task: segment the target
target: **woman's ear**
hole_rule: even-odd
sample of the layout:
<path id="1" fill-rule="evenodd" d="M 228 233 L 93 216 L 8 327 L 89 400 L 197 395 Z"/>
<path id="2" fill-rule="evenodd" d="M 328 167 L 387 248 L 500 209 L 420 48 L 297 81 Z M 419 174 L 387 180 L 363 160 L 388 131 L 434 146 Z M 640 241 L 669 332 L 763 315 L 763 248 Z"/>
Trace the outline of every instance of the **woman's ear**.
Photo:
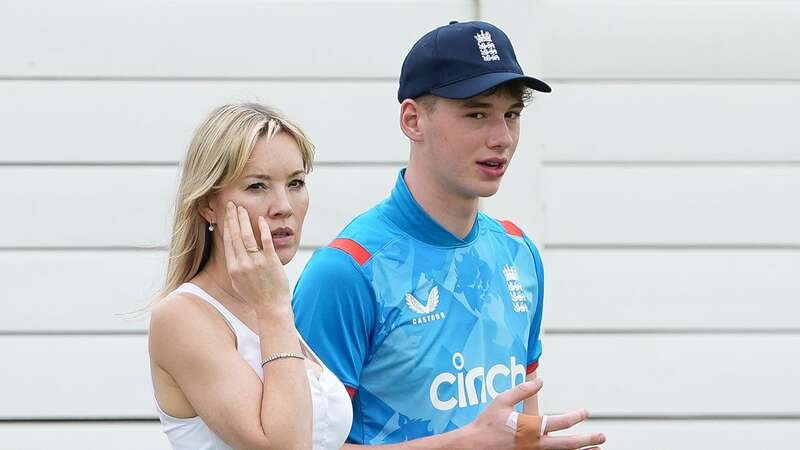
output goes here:
<path id="1" fill-rule="evenodd" d="M 400 126 L 403 133 L 413 142 L 422 142 L 424 137 L 423 128 L 424 130 L 424 122 L 422 106 L 413 99 L 406 99 L 401 103 L 400 110 Z"/>
<path id="2" fill-rule="evenodd" d="M 205 220 L 211 224 L 215 224 L 218 223 L 218 218 L 215 210 L 212 204 L 213 199 L 211 198 L 213 194 L 209 194 L 201 198 L 198 203 L 199 203 L 198 207 L 199 213 Z"/>

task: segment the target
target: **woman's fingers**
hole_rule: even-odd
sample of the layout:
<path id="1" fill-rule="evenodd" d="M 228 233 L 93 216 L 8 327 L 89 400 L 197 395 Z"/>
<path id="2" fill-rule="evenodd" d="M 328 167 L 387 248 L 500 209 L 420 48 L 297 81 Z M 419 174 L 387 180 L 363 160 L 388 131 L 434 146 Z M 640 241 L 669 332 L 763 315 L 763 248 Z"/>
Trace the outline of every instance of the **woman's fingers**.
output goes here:
<path id="1" fill-rule="evenodd" d="M 236 259 L 231 236 L 230 229 L 230 225 L 229 214 L 226 213 L 225 219 L 223 221 L 223 242 L 226 265 L 230 274 L 232 268 L 235 266 Z"/>
<path id="2" fill-rule="evenodd" d="M 259 216 L 258 221 L 262 243 L 262 247 L 264 254 L 268 256 L 272 255 L 276 253 L 272 242 L 270 229 L 266 220 L 263 216 Z"/>
<path id="3" fill-rule="evenodd" d="M 582 410 L 573 411 L 565 414 L 557 415 L 549 415 L 545 432 L 557 431 L 567 429 L 583 421 L 588 418 L 588 411 L 581 409 Z"/>
<path id="4" fill-rule="evenodd" d="M 259 247 L 254 235 L 248 212 L 244 207 L 239 206 L 237 207 L 239 226 L 240 224 L 240 233 L 245 249 L 249 252 L 258 249 Z"/>
<path id="5" fill-rule="evenodd" d="M 231 236 L 231 240 L 236 258 L 239 262 L 246 262 L 247 252 L 242 241 L 240 226 L 236 207 L 232 202 L 228 202 L 226 219 L 229 220 L 229 228 L 228 230 Z"/>

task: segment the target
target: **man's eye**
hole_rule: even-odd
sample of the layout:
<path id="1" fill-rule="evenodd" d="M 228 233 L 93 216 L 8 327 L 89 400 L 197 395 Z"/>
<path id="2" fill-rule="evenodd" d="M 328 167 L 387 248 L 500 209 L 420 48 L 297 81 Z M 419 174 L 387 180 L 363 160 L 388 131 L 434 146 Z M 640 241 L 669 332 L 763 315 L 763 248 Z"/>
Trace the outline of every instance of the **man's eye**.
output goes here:
<path id="1" fill-rule="evenodd" d="M 521 116 L 521 112 L 513 111 L 506 113 L 506 117 L 508 118 L 515 119 L 519 118 Z"/>
<path id="2" fill-rule="evenodd" d="M 469 114 L 469 117 L 477 119 L 482 119 L 486 117 L 485 113 L 477 112 L 475 113 L 473 113 Z"/>

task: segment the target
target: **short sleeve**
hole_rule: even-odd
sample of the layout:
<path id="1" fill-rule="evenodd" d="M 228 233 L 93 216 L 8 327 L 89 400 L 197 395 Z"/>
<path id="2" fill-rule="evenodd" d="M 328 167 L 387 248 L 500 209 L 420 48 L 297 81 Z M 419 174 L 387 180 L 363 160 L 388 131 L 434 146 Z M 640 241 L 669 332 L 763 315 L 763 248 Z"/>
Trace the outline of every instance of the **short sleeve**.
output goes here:
<path id="1" fill-rule="evenodd" d="M 544 272 L 541 257 L 536 246 L 527 236 L 523 236 L 523 238 L 530 249 L 534 259 L 535 269 L 538 287 L 537 293 L 535 313 L 531 325 L 528 343 L 527 373 L 530 374 L 538 368 L 539 359 L 542 352 L 541 333 L 541 329 L 543 310 L 544 286 Z"/>
<path id="2" fill-rule="evenodd" d="M 361 268 L 350 255 L 338 249 L 325 247 L 316 251 L 305 268 L 295 287 L 293 298 L 293 307 L 297 329 L 312 349 L 329 369 L 352 391 L 356 389 L 364 363 L 369 353 L 369 344 L 375 320 L 374 293 Z"/>

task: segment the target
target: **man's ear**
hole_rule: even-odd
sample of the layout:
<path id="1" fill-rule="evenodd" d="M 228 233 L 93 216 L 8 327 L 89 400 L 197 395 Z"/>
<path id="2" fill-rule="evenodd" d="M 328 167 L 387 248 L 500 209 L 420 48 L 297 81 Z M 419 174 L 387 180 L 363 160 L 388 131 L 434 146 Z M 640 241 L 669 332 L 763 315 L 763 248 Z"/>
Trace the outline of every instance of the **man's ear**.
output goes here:
<path id="1" fill-rule="evenodd" d="M 400 126 L 403 133 L 413 142 L 422 142 L 424 135 L 424 112 L 421 105 L 412 99 L 405 99 L 400 106 Z"/>

